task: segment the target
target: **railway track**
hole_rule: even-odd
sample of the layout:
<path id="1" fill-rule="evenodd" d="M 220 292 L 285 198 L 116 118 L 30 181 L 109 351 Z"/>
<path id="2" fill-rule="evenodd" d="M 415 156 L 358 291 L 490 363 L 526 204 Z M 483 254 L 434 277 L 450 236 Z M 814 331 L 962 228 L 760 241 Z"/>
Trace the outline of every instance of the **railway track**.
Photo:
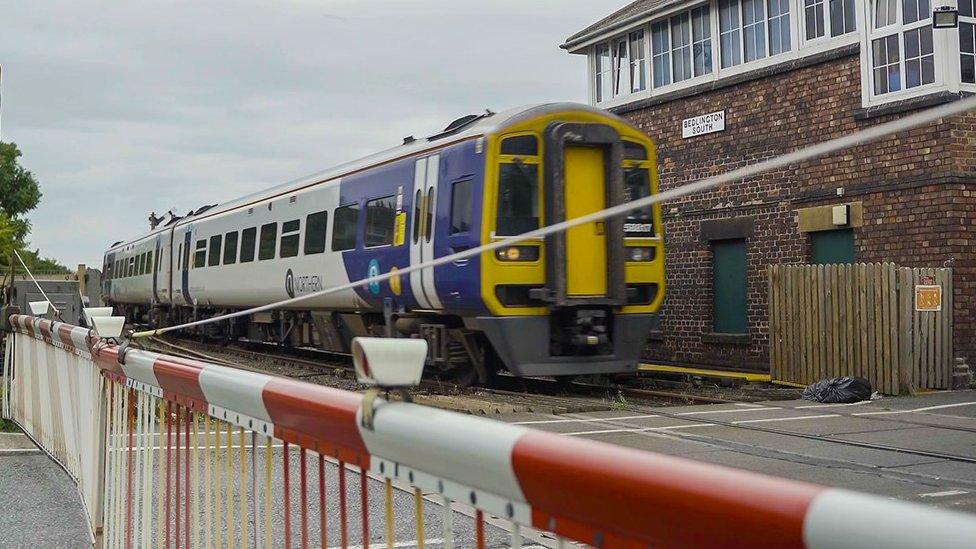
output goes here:
<path id="1" fill-rule="evenodd" d="M 582 384 L 559 384 L 552 380 L 537 378 L 517 378 L 512 376 L 500 375 L 496 386 L 490 388 L 478 387 L 463 387 L 449 381 L 425 377 L 415 393 L 416 398 L 425 404 L 473 413 L 533 412 L 548 413 L 566 413 L 610 410 L 623 406 L 620 396 L 625 388 Z M 298 348 L 285 348 L 257 342 L 239 342 L 231 344 L 220 344 L 193 340 L 150 337 L 149 350 L 261 373 L 269 373 L 355 391 L 361 389 L 356 380 L 350 356 L 346 354 Z M 641 396 L 642 404 L 686 404 L 690 402 L 685 395 L 669 394 L 665 396 Z"/>

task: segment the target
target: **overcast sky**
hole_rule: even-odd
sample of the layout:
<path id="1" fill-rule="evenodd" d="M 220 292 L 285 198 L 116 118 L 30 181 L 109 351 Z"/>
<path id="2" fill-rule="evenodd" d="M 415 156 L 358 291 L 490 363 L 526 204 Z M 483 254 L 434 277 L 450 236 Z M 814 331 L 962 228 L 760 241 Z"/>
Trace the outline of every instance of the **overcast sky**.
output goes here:
<path id="1" fill-rule="evenodd" d="M 147 215 L 174 207 L 181 213 L 204 204 L 221 202 L 398 144 L 404 135 L 428 135 L 460 115 L 552 100 L 585 101 L 585 60 L 557 48 L 566 37 L 629 2 L 625 0 L 443 0 L 439 1 L 305 0 L 157 2 L 5 1 L 0 4 L 0 64 L 2 68 L 2 140 L 16 142 L 24 153 L 22 163 L 38 177 L 44 197 L 32 217 L 31 245 L 69 265 L 84 263 L 100 267 L 102 252 L 110 243 L 148 230 Z"/>

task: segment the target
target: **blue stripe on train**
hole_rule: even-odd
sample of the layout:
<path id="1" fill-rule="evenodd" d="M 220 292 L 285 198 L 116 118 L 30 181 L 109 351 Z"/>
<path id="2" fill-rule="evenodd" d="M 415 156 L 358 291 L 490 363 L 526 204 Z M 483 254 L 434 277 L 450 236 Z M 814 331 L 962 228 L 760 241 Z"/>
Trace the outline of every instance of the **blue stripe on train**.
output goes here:
<path id="1" fill-rule="evenodd" d="M 340 205 L 359 204 L 363 212 L 359 217 L 356 249 L 343 252 L 344 265 L 350 280 L 361 279 L 374 274 L 388 272 L 393 268 L 402 269 L 410 263 L 410 244 L 413 227 L 415 157 L 394 162 L 343 178 L 340 188 Z M 480 242 L 484 160 L 483 154 L 475 152 L 475 142 L 471 140 L 436 151 L 440 154 L 438 188 L 435 200 L 436 219 L 433 240 L 435 257 L 442 257 L 460 250 L 477 246 Z M 482 313 L 485 309 L 480 293 L 480 261 L 473 258 L 463 265 L 449 264 L 435 268 L 435 283 L 438 295 L 446 313 Z M 402 246 L 373 248 L 364 248 L 363 238 L 366 222 L 365 203 L 369 200 L 402 193 L 402 211 L 406 213 L 405 241 Z M 356 288 L 358 295 L 376 309 L 381 311 L 384 298 L 393 298 L 395 308 L 420 308 L 411 288 L 409 274 L 399 278 L 400 294 L 395 295 L 389 283 Z M 450 228 L 452 188 L 455 183 L 468 180 L 472 183 L 471 229 L 453 234 Z"/>

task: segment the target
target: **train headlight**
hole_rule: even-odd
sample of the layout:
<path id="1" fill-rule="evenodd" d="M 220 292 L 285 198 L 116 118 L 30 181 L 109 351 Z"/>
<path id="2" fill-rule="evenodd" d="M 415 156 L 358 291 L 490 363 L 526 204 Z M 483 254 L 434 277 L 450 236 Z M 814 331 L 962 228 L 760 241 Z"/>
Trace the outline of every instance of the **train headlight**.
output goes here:
<path id="1" fill-rule="evenodd" d="M 496 257 L 502 261 L 536 261 L 539 257 L 539 246 L 508 246 L 510 247 L 499 248 L 496 252 Z"/>
<path id="2" fill-rule="evenodd" d="M 627 247 L 627 260 L 633 262 L 647 262 L 652 261 L 655 257 L 655 248 L 651 247 Z"/>

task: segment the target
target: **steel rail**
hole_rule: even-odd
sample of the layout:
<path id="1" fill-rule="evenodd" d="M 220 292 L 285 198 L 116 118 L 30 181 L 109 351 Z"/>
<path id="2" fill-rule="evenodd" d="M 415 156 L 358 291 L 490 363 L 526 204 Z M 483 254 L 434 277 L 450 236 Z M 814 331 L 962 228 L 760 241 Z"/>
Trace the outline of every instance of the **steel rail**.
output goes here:
<path id="1" fill-rule="evenodd" d="M 311 299 L 406 275 L 412 272 L 448 264 L 458 260 L 470 258 L 524 241 L 534 240 L 584 224 L 624 215 L 632 211 L 670 200 L 694 194 L 778 168 L 783 168 L 855 146 L 875 141 L 896 133 L 938 121 L 946 117 L 976 109 L 976 96 L 957 100 L 844 136 L 797 150 L 793 152 L 632 201 L 551 225 L 428 261 L 404 267 L 396 271 L 384 273 L 285 300 L 174 326 L 132 333 L 129 338 L 140 338 L 276 309 L 287 308 Z"/>

